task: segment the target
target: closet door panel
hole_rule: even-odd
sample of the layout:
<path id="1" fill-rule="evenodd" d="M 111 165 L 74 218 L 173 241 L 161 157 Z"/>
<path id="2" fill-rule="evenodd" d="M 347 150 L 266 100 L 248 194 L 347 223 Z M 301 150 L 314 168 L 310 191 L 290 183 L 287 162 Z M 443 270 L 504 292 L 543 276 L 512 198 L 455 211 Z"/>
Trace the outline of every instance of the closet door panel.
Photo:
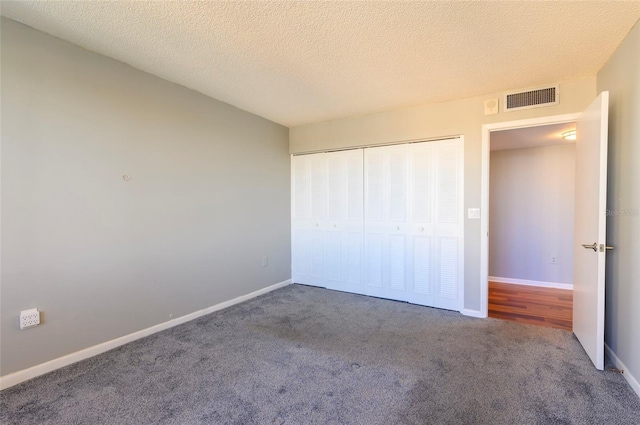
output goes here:
<path id="1" fill-rule="evenodd" d="M 458 300 L 458 294 L 458 239 L 453 237 L 439 237 L 438 264 L 438 297 L 453 300 Z"/>
<path id="2" fill-rule="evenodd" d="M 333 287 L 339 286 L 343 280 L 342 265 L 342 235 L 340 231 L 328 230 L 324 232 L 325 252 L 325 273 L 326 287 L 331 289 Z"/>
<path id="3" fill-rule="evenodd" d="M 432 194 L 434 162 L 433 148 L 429 143 L 418 143 L 411 145 L 410 160 L 410 187 L 412 196 L 411 203 L 411 221 L 415 224 L 432 224 L 433 196 Z"/>
<path id="4" fill-rule="evenodd" d="M 435 282 L 436 296 L 434 303 L 438 307 L 458 310 L 462 308 L 463 273 L 463 229 L 463 145 L 460 139 L 440 142 L 437 146 L 436 165 L 436 197 L 437 201 L 435 233 L 437 244 L 437 265 Z"/>
<path id="5" fill-rule="evenodd" d="M 461 309 L 462 265 L 462 171 L 463 163 L 461 138 L 432 142 L 411 144 L 409 182 L 411 188 L 410 217 L 412 228 L 410 250 L 410 264 L 409 301 L 418 304 L 456 310 Z"/>
<path id="6" fill-rule="evenodd" d="M 384 192 L 386 223 L 386 238 L 385 249 L 387 254 L 384 261 L 385 278 L 383 282 L 384 296 L 393 299 L 407 301 L 408 297 L 407 288 L 408 279 L 407 272 L 408 261 L 407 254 L 407 232 L 409 228 L 407 219 L 408 201 L 408 191 L 407 182 L 409 145 L 404 144 L 385 148 L 387 157 L 385 167 L 386 173 L 385 177 Z"/>
<path id="7" fill-rule="evenodd" d="M 444 224 L 448 223 L 457 224 L 459 221 L 459 214 L 460 210 L 459 205 L 459 177 L 460 179 L 459 148 L 457 145 L 444 145 L 441 144 L 438 148 L 438 160 L 437 164 L 438 172 L 438 185 L 437 189 L 438 197 L 437 205 L 438 217 L 438 224 Z"/>
<path id="8" fill-rule="evenodd" d="M 296 283 L 303 283 L 307 280 L 309 275 L 310 245 L 310 231 L 305 229 L 293 229 L 292 236 L 292 281 Z"/>
<path id="9" fill-rule="evenodd" d="M 327 288 L 351 292 L 362 293 L 362 269 L 363 209 L 363 163 L 362 150 L 349 150 L 347 151 L 333 152 L 325 154 L 327 166 L 327 214 L 325 234 L 326 269 L 325 278 Z"/>
<path id="10" fill-rule="evenodd" d="M 346 270 L 345 274 L 346 278 L 346 284 L 350 287 L 354 288 L 353 291 L 359 293 L 364 293 L 364 288 L 362 275 L 363 265 L 363 231 L 351 231 L 346 236 L 346 247 L 345 266 Z"/>
<path id="11" fill-rule="evenodd" d="M 381 224 L 385 221 L 384 214 L 384 180 L 385 176 L 384 169 L 384 151 L 380 148 L 365 149 L 364 155 L 365 161 L 364 173 L 365 171 L 365 220 L 367 225 L 376 224 Z"/>
<path id="12" fill-rule="evenodd" d="M 364 150 L 365 160 L 365 224 L 365 275 L 368 295 L 400 300 L 406 300 L 407 276 L 407 180 L 407 145 L 392 146 L 369 148 Z"/>
<path id="13" fill-rule="evenodd" d="M 385 148 L 387 155 L 387 170 L 384 187 L 385 191 L 385 209 L 387 213 L 387 221 L 393 223 L 406 223 L 407 195 L 407 145 L 401 145 Z"/>
<path id="14" fill-rule="evenodd" d="M 322 230 L 310 230 L 310 269 L 308 282 L 304 282 L 310 285 L 325 287 L 326 286 L 324 282 L 325 266 L 324 239 L 324 235 Z"/>
<path id="15" fill-rule="evenodd" d="M 308 156 L 293 156 L 291 160 L 292 162 L 292 192 L 293 196 L 292 205 L 292 281 L 296 283 L 307 283 L 309 278 L 310 268 L 310 246 L 311 238 L 310 234 L 311 202 L 311 161 Z"/>
<path id="16" fill-rule="evenodd" d="M 346 198 L 347 194 L 345 161 L 341 156 L 334 153 L 322 154 L 325 159 L 327 172 L 326 179 L 327 183 L 326 210 L 327 214 L 326 219 L 323 223 L 323 228 L 325 255 L 325 286 L 330 289 L 340 289 L 344 279 L 342 265 L 343 261 L 342 254 L 342 230 L 346 214 Z"/>
<path id="17" fill-rule="evenodd" d="M 382 150 L 375 148 L 364 150 L 364 259 L 365 294 L 370 295 L 382 296 L 383 280 L 384 236 L 384 162 L 385 158 Z"/>
<path id="18" fill-rule="evenodd" d="M 372 294 L 379 293 L 383 286 L 383 246 L 384 236 L 382 233 L 378 233 L 371 231 L 367 231 L 365 235 L 365 282 L 367 294 Z"/>
<path id="19" fill-rule="evenodd" d="M 314 155 L 309 155 L 311 162 L 311 195 L 311 218 L 320 221 L 326 219 L 327 203 L 327 165 L 326 156 L 323 154 L 316 154 Z"/>
<path id="20" fill-rule="evenodd" d="M 311 216 L 313 223 L 311 234 L 311 264 L 309 284 L 322 287 L 326 287 L 326 267 L 325 236 L 327 212 L 327 179 L 328 175 L 327 170 L 327 160 L 326 155 L 322 154 L 309 155 L 311 162 Z"/>
<path id="21" fill-rule="evenodd" d="M 406 254 L 406 236 L 403 234 L 390 234 L 388 237 L 388 273 L 387 280 L 389 289 L 396 291 L 400 291 L 404 292 L 406 289 L 406 271 L 407 267 Z"/>
<path id="22" fill-rule="evenodd" d="M 293 193 L 294 197 L 293 208 L 293 220 L 309 219 L 311 214 L 311 174 L 310 172 L 311 162 L 308 156 L 294 156 L 292 159 Z"/>
<path id="23" fill-rule="evenodd" d="M 435 150 L 433 142 L 412 144 L 409 148 L 409 168 L 408 172 L 409 206 L 410 233 L 408 273 L 408 301 L 413 303 L 430 306 L 434 306 L 434 293 L 435 271 L 433 254 L 437 251 L 434 245 L 434 211 L 435 203 L 434 194 Z"/>
<path id="24" fill-rule="evenodd" d="M 316 155 L 301 155 L 292 157 L 292 191 L 294 198 L 292 204 L 292 247 L 294 251 L 292 255 L 292 280 L 297 283 L 319 286 L 324 286 L 325 263 L 324 232 L 327 209 L 327 179 L 326 160 L 322 154 Z"/>
<path id="25" fill-rule="evenodd" d="M 432 238 L 423 236 L 413 236 L 413 290 L 415 294 L 422 295 L 428 297 L 432 295 L 433 270 L 432 267 Z"/>
<path id="26" fill-rule="evenodd" d="M 362 149 L 341 152 L 340 155 L 344 163 L 346 179 L 345 184 L 346 191 L 345 206 L 345 213 L 342 232 L 342 241 L 343 279 L 342 290 L 361 294 L 365 293 L 363 278 L 363 258 L 364 252 L 363 248 L 364 238 L 364 158 Z"/>
<path id="27" fill-rule="evenodd" d="M 364 159 L 362 149 L 355 150 L 346 152 L 347 170 L 347 200 L 348 220 L 355 225 L 360 226 L 363 224 L 364 200 Z M 358 229 L 362 232 L 362 228 Z"/>
<path id="28" fill-rule="evenodd" d="M 347 213 L 347 196 L 348 192 L 347 179 L 347 161 L 342 152 L 326 154 L 327 166 L 327 178 L 328 182 L 327 195 L 328 220 L 332 221 L 345 221 Z"/>

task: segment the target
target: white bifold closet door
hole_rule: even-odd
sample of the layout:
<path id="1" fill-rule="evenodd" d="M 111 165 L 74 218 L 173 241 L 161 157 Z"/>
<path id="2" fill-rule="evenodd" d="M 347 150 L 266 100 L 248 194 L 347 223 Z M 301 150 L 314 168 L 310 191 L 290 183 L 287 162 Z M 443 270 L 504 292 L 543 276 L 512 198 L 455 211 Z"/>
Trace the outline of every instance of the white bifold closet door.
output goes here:
<path id="1" fill-rule="evenodd" d="M 409 271 L 407 279 L 408 295 L 408 302 L 448 309 L 459 310 L 463 307 L 462 303 L 464 286 L 463 197 L 463 144 L 461 139 L 455 139 L 428 143 L 417 143 L 409 145 L 408 186 L 409 195 L 407 205 L 409 219 L 407 267 Z"/>
<path id="2" fill-rule="evenodd" d="M 407 212 L 408 192 L 407 188 L 409 157 L 409 145 L 402 145 L 368 148 L 364 150 L 365 168 L 365 188 L 364 193 L 365 215 L 364 230 L 365 244 L 365 268 L 364 275 L 367 294 L 379 297 L 408 301 L 407 265 L 409 220 Z"/>
<path id="3" fill-rule="evenodd" d="M 363 153 L 361 149 L 345 151 L 304 155 L 292 157 L 292 244 L 293 248 L 292 277 L 294 282 L 363 294 L 362 266 L 363 256 Z"/>
<path id="4" fill-rule="evenodd" d="M 462 309 L 463 273 L 463 144 L 461 138 L 441 141 L 417 143 L 296 156 L 292 157 L 292 236 L 293 248 L 292 275 L 295 282 L 454 310 Z"/>
<path id="5" fill-rule="evenodd" d="M 367 294 L 382 297 L 442 308 L 460 310 L 463 286 L 463 228 L 462 224 L 463 168 L 463 148 L 461 139 L 370 148 L 365 149 L 365 231 L 365 263 L 364 272 Z"/>

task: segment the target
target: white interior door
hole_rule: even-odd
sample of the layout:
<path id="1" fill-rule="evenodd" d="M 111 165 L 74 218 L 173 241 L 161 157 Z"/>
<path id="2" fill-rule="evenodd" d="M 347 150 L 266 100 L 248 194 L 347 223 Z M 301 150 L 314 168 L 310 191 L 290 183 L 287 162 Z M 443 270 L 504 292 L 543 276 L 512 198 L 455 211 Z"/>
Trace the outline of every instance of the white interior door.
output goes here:
<path id="1" fill-rule="evenodd" d="M 609 93 L 605 91 L 601 93 L 581 115 L 577 123 L 576 158 L 575 238 L 574 250 L 573 331 L 598 370 L 604 370 L 604 320 L 606 229 L 607 142 Z"/>

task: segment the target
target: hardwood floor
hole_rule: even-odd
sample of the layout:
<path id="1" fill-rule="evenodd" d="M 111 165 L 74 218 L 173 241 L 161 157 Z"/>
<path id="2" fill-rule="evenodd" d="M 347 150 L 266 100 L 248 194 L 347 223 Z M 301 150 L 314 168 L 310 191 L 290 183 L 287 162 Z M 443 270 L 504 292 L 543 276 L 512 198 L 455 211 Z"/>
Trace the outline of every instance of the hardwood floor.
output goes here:
<path id="1" fill-rule="evenodd" d="M 573 295 L 571 290 L 537 287 L 493 282 L 489 282 L 489 317 L 548 327 L 558 328 L 570 331 L 572 330 Z"/>

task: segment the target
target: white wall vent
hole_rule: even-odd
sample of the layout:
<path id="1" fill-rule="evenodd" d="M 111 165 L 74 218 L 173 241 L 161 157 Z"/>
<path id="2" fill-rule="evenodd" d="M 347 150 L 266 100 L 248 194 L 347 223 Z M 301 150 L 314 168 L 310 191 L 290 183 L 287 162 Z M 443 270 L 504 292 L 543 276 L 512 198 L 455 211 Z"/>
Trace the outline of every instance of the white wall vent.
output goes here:
<path id="1" fill-rule="evenodd" d="M 533 108 L 547 106 L 555 105 L 559 104 L 559 85 L 552 85 L 554 86 L 549 86 L 532 89 L 505 92 L 504 97 L 504 110 L 509 111 Z"/>

